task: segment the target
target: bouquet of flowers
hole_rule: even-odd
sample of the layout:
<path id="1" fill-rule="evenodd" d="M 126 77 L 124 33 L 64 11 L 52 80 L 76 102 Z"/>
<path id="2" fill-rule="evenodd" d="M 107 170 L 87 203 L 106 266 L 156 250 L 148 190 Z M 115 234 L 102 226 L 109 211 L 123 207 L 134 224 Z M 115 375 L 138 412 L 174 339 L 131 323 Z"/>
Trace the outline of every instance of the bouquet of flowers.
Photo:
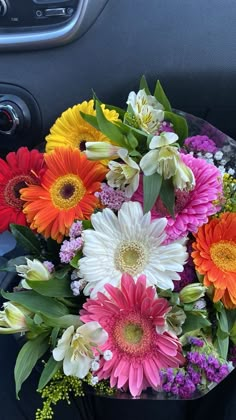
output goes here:
<path id="1" fill-rule="evenodd" d="M 5 300 L 0 316 L 0 334 L 23 334 L 24 340 L 16 361 L 15 378 L 17 398 L 22 385 L 37 363 L 41 372 L 38 389 L 44 400 L 43 408 L 36 412 L 36 420 L 48 419 L 52 414 L 52 405 L 61 399 L 69 400 L 70 391 L 75 397 L 91 391 L 100 394 L 114 396 L 124 393 L 132 398 L 141 396 L 143 392 L 161 393 L 172 398 L 192 398 L 209 390 L 231 372 L 236 359 L 236 184 L 232 159 L 235 149 L 234 142 L 204 121 L 172 109 L 159 80 L 152 95 L 143 76 L 138 93 L 129 92 L 126 109 L 103 104 L 96 96 L 65 111 L 52 127 L 47 137 L 44 153 L 23 147 L 0 160 L 0 232 L 9 229 L 22 247 L 22 255 L 10 260 L 1 270 L 16 272 L 17 284 L 9 291 L 1 291 Z"/>

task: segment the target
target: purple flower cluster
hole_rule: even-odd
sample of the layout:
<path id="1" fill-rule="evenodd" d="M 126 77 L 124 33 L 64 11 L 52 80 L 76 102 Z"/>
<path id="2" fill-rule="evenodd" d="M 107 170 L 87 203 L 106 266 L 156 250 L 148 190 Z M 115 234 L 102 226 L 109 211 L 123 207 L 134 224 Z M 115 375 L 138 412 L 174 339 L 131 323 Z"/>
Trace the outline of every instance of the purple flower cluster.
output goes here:
<path id="1" fill-rule="evenodd" d="M 78 237 L 80 238 L 71 239 L 70 241 L 66 240 L 64 240 L 61 246 L 59 254 L 61 262 L 64 263 L 69 263 L 76 254 L 82 247 L 83 246 L 83 242 L 82 238 Z"/>
<path id="2" fill-rule="evenodd" d="M 162 387 L 164 391 L 172 394 L 181 398 L 190 398 L 196 389 L 196 385 L 201 382 L 201 374 L 195 375 L 196 372 L 194 372 L 193 376 L 190 372 L 186 371 L 182 368 L 177 370 L 175 369 L 168 368 L 164 374 L 162 372 L 162 381 L 164 382 Z"/>
<path id="3" fill-rule="evenodd" d="M 163 121 L 160 125 L 158 129 L 158 131 L 157 135 L 161 134 L 163 132 L 174 132 L 173 126 L 170 122 L 166 121 Z"/>
<path id="4" fill-rule="evenodd" d="M 229 360 L 234 364 L 232 365 L 236 366 L 236 345 L 235 345 L 231 347 L 229 353 Z"/>
<path id="5" fill-rule="evenodd" d="M 49 272 L 50 273 L 52 273 L 54 271 L 54 267 L 55 268 L 53 263 L 49 261 L 44 261 L 43 264 L 47 269 Z"/>
<path id="6" fill-rule="evenodd" d="M 125 194 L 122 190 L 116 189 L 116 190 L 104 183 L 103 182 L 101 186 L 102 188 L 101 192 L 99 192 L 95 193 L 96 197 L 100 199 L 101 203 L 106 207 L 112 210 L 118 211 L 121 207 L 124 202 L 128 200 Z"/>
<path id="7" fill-rule="evenodd" d="M 188 151 L 199 152 L 205 152 L 214 153 L 218 150 L 215 144 L 215 142 L 205 135 L 198 135 L 196 136 L 190 137 L 185 140 L 184 144 Z"/>
<path id="8" fill-rule="evenodd" d="M 188 342 L 194 346 L 199 347 L 203 347 L 204 343 L 204 341 L 196 337 L 189 337 L 188 341 L 190 341 Z"/>
<path id="9" fill-rule="evenodd" d="M 169 368 L 165 371 L 162 371 L 162 387 L 164 391 L 185 399 L 192 397 L 193 393 L 207 387 L 211 382 L 218 383 L 229 374 L 230 370 L 227 364 L 221 364 L 219 360 L 213 356 L 208 356 L 207 354 L 196 351 L 187 352 L 186 358 L 187 362 L 185 368 L 173 369 Z M 197 338 L 191 337 L 190 342 L 197 347 L 202 347 L 203 341 Z"/>
<path id="10" fill-rule="evenodd" d="M 195 352 L 188 352 L 187 355 L 187 359 L 189 363 L 197 368 L 201 369 L 202 375 L 204 375 L 208 382 L 212 382 L 219 383 L 226 376 L 230 373 L 230 370 L 227 364 L 221 364 L 219 360 L 216 357 L 212 356 L 207 356 L 206 354 L 197 352 L 198 351 L 193 351 Z"/>
<path id="11" fill-rule="evenodd" d="M 71 225 L 69 233 L 69 237 L 72 239 L 74 239 L 80 236 L 81 236 L 82 230 L 83 230 L 83 226 L 81 221 L 77 221 L 75 222 Z"/>
<path id="12" fill-rule="evenodd" d="M 196 275 L 195 268 L 192 257 L 191 258 L 192 246 L 192 241 L 189 240 L 187 244 L 187 251 L 189 255 L 189 257 L 186 264 L 185 264 L 183 272 L 179 273 L 181 280 L 172 282 L 174 283 L 174 292 L 179 292 L 187 285 L 197 281 L 197 277 Z"/>

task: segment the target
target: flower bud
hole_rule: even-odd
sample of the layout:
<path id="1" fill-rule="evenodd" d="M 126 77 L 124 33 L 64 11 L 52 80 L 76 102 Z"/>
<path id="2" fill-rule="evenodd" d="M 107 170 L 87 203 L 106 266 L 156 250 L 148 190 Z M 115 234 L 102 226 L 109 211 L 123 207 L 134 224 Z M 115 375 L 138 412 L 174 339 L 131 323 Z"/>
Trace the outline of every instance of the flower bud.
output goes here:
<path id="1" fill-rule="evenodd" d="M 28 331 L 28 328 L 26 324 L 26 316 L 30 316 L 32 313 L 20 304 L 9 302 L 4 302 L 3 305 L 4 310 L 0 312 L 0 333 L 6 334 L 9 333 L 23 332 Z"/>
<path id="2" fill-rule="evenodd" d="M 27 264 L 26 265 L 22 265 L 16 266 L 16 270 L 19 276 L 24 278 L 23 279 L 21 283 L 22 287 L 26 288 L 27 289 L 31 289 L 29 285 L 27 284 L 27 280 L 34 281 L 46 281 L 50 279 L 51 278 L 51 274 L 44 264 L 39 261 L 40 260 L 34 259 L 33 261 L 27 258 L 26 259 Z"/>
<path id="3" fill-rule="evenodd" d="M 96 160 L 111 159 L 115 159 L 119 158 L 118 152 L 120 148 L 120 147 L 111 144 L 107 142 L 86 142 L 85 146 L 86 146 L 85 154 L 89 160 Z"/>
<path id="4" fill-rule="evenodd" d="M 191 303 L 196 301 L 205 295 L 206 287 L 199 283 L 193 283 L 186 286 L 180 291 L 179 296 L 181 302 L 184 303 Z"/>

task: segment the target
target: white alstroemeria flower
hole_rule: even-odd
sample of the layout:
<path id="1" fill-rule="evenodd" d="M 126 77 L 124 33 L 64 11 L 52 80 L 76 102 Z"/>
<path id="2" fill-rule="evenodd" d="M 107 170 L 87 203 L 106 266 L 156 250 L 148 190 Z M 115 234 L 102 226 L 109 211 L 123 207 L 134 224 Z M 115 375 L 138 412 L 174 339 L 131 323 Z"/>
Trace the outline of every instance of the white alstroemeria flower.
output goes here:
<path id="1" fill-rule="evenodd" d="M 180 156 L 177 147 L 170 145 L 177 142 L 178 137 L 175 133 L 169 132 L 163 132 L 158 136 L 154 136 L 151 141 L 149 147 L 151 150 L 145 155 L 143 157 L 140 162 L 140 166 L 146 176 L 152 175 L 157 172 L 165 178 L 163 179 L 168 179 L 172 177 L 176 173 L 177 167 L 180 161 Z"/>
<path id="2" fill-rule="evenodd" d="M 159 103 L 153 95 L 147 95 L 144 88 L 137 93 L 131 91 L 128 97 L 127 104 L 131 106 L 138 123 L 141 129 L 142 129 L 149 134 L 154 134 L 158 129 L 160 124 L 164 119 L 164 112 L 162 104 Z"/>
<path id="3" fill-rule="evenodd" d="M 31 312 L 21 305 L 16 303 L 8 302 L 4 302 L 3 305 L 4 310 L 0 312 L 0 333 L 3 334 L 7 334 L 20 332 L 24 332 L 28 331 L 28 328 L 26 324 L 26 315 L 31 317 L 32 313 Z"/>
<path id="4" fill-rule="evenodd" d="M 177 147 L 178 135 L 172 132 L 164 132 L 157 136 L 154 135 L 149 145 L 150 151 L 145 155 L 143 157 L 140 162 L 140 166 L 146 176 L 152 175 L 157 172 L 165 179 L 169 179 L 173 176 L 173 183 L 176 189 L 185 190 L 190 190 L 194 188 L 195 183 L 195 179 L 192 171 L 181 161 L 181 157 Z"/>
<path id="5" fill-rule="evenodd" d="M 108 166 L 110 170 L 106 176 L 109 187 L 118 188 L 124 190 L 126 197 L 130 198 L 138 188 L 139 184 L 139 177 L 140 169 L 138 165 L 134 160 L 130 158 L 126 149 L 120 149 L 118 153 L 119 157 L 126 163 L 124 164 L 113 161 L 109 162 Z"/>
<path id="6" fill-rule="evenodd" d="M 93 321 L 82 325 L 75 330 L 74 326 L 71 326 L 66 329 L 62 336 L 58 341 L 57 347 L 53 351 L 53 358 L 57 361 L 63 361 L 63 371 L 66 376 L 72 375 L 82 379 L 87 375 L 91 367 L 94 357 L 93 350 L 98 346 L 104 344 L 108 337 L 107 333 L 103 330 L 98 322 Z"/>
<path id="7" fill-rule="evenodd" d="M 27 280 L 34 281 L 45 281 L 49 280 L 52 276 L 52 275 L 46 267 L 39 260 L 35 259 L 33 261 L 27 258 L 26 259 L 26 265 L 16 265 L 16 270 L 19 276 L 24 278 L 25 279 L 21 281 L 22 288 L 23 287 L 27 289 L 31 289 L 31 287 L 27 284 Z"/>
<path id="8" fill-rule="evenodd" d="M 149 145 L 149 147 L 151 150 L 159 148 L 161 148 L 164 146 L 168 146 L 177 142 L 179 138 L 177 134 L 173 132 L 162 132 L 161 134 L 157 136 L 153 136 Z"/>
<path id="9" fill-rule="evenodd" d="M 192 190 L 195 186 L 195 178 L 193 173 L 191 169 L 181 161 L 177 164 L 177 169 L 175 174 L 173 177 L 173 183 L 176 189 L 178 189 L 182 191 L 186 190 L 188 191 Z"/>
<path id="10" fill-rule="evenodd" d="M 115 287 L 119 287 L 122 275 L 125 273 L 132 275 L 135 280 L 142 274 L 146 275 L 147 283 L 148 286 L 156 286 L 162 289 L 173 289 L 174 285 L 172 280 L 180 280 L 179 273 L 183 271 L 183 266 L 188 256 L 187 252 L 182 240 L 166 245 L 162 245 L 166 238 L 165 228 L 167 224 L 167 219 L 163 218 L 151 220 L 151 212 L 144 214 L 140 202 L 124 202 L 116 217 L 113 211 L 107 208 L 102 211 L 92 215 L 91 220 L 94 229 L 88 229 L 83 231 L 84 243 L 83 253 L 84 257 L 80 259 L 80 274 L 88 283 L 84 289 L 84 294 L 96 298 L 97 292 L 105 292 L 104 285 L 108 282 Z"/>
<path id="11" fill-rule="evenodd" d="M 116 146 L 110 143 L 106 142 L 86 142 L 85 144 L 86 148 L 85 153 L 88 159 L 91 160 L 97 160 L 112 159 L 116 159 L 120 156 L 118 156 L 118 151 L 120 150 L 120 146 Z"/>

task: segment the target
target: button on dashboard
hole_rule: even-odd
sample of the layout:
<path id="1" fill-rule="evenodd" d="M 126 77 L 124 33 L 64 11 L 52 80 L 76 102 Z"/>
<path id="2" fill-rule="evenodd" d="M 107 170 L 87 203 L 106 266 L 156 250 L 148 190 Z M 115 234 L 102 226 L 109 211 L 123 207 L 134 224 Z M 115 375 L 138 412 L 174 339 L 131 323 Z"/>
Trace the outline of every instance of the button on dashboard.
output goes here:
<path id="1" fill-rule="evenodd" d="M 48 17 L 57 16 L 66 16 L 66 9 L 64 8 L 51 8 L 49 9 L 45 9 L 44 14 L 44 16 Z"/>

